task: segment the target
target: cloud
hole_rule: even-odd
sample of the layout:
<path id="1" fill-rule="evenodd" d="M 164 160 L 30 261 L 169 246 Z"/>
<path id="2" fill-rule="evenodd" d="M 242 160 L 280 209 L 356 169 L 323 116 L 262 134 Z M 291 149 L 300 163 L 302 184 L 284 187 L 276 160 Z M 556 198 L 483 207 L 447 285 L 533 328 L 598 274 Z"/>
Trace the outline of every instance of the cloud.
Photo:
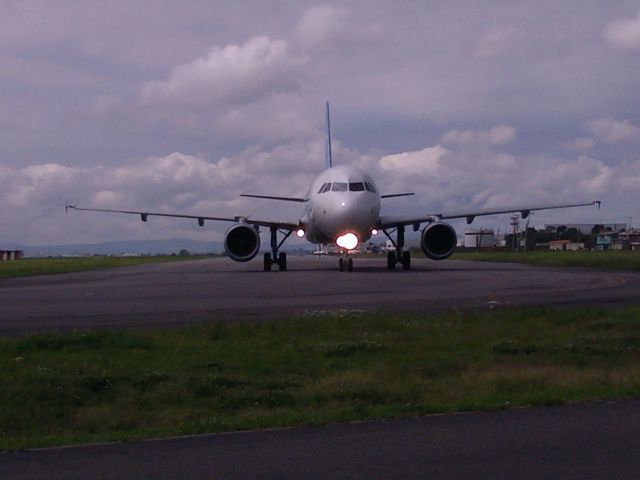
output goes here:
<path id="1" fill-rule="evenodd" d="M 476 144 L 495 145 L 503 145 L 512 142 L 516 136 L 516 129 L 510 126 L 502 125 L 492 127 L 489 131 L 470 131 L 452 130 L 445 133 L 442 138 L 442 143 L 452 145 Z"/>
<path id="2" fill-rule="evenodd" d="M 471 50 L 471 56 L 478 58 L 486 58 L 499 57 L 520 52 L 522 48 L 520 39 L 521 37 L 518 31 L 511 26 L 506 28 L 494 28 L 484 31 L 477 39 Z"/>
<path id="3" fill-rule="evenodd" d="M 610 117 L 604 117 L 592 120 L 586 124 L 587 130 L 593 134 L 597 140 L 607 143 L 617 143 L 627 141 L 640 140 L 640 128 L 634 125 L 627 119 L 620 121 L 614 119 Z"/>
<path id="4" fill-rule="evenodd" d="M 273 40 L 265 36 L 258 36 L 250 39 L 242 45 L 228 45 L 222 48 L 214 46 L 206 56 L 173 68 L 167 79 L 147 82 L 141 89 L 140 98 L 144 105 L 163 104 L 201 108 L 213 105 L 229 105 L 251 103 L 274 93 L 296 90 L 299 85 L 299 68 L 304 60 L 290 56 L 288 42 L 278 39 Z"/>
<path id="5" fill-rule="evenodd" d="M 580 137 L 570 142 L 561 142 L 561 146 L 570 150 L 583 151 L 589 150 L 595 146 L 595 140 L 590 137 Z"/>
<path id="6" fill-rule="evenodd" d="M 618 20 L 612 22 L 607 25 L 603 33 L 603 37 L 606 43 L 613 49 L 624 52 L 640 52 L 640 11 L 635 18 Z"/>
<path id="7" fill-rule="evenodd" d="M 441 161 L 448 152 L 448 150 L 439 145 L 428 147 L 418 151 L 406 152 L 383 156 L 380 160 L 379 165 L 383 170 L 392 171 L 399 171 L 407 173 L 413 173 L 431 175 L 436 175 L 442 172 L 442 165 Z"/>
<path id="8" fill-rule="evenodd" d="M 2 239 L 14 243 L 35 244 L 43 242 L 72 243 L 126 238 L 139 239 L 202 235 L 202 230 L 194 229 L 191 222 L 157 219 L 141 226 L 138 217 L 123 215 L 99 215 L 74 212 L 64 215 L 64 206 L 68 201 L 85 207 L 159 211 L 224 216 L 253 215 L 259 218 L 296 221 L 301 213 L 286 206 L 238 198 L 240 193 L 256 193 L 304 196 L 315 174 L 321 170 L 323 141 L 319 139 L 316 143 L 293 143 L 266 150 L 251 148 L 233 155 L 212 161 L 203 156 L 175 152 L 164 156 L 133 159 L 120 167 L 70 167 L 51 163 L 18 168 L 0 167 L 0 202 L 16 214 L 5 220 L 6 236 Z M 229 225 L 211 222 L 204 231 L 212 238 L 218 238 Z M 45 241 L 42 235 L 43 231 L 48 232 Z"/>
<path id="9" fill-rule="evenodd" d="M 293 38 L 305 48 L 311 48 L 319 46 L 328 41 L 332 41 L 339 40 L 341 36 L 347 29 L 347 13 L 346 9 L 329 5 L 321 5 L 310 8 L 303 14 L 293 32 Z"/>

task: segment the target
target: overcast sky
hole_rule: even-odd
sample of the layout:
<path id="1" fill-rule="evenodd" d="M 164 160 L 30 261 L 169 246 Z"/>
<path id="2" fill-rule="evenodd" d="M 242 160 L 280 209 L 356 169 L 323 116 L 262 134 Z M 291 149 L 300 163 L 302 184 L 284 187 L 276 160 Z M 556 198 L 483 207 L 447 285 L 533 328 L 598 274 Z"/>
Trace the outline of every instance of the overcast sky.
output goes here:
<path id="1" fill-rule="evenodd" d="M 134 217 L 83 212 L 63 213 L 66 201 L 89 207 L 143 209 L 211 215 L 252 215 L 257 218 L 297 221 L 300 206 L 238 198 L 239 193 L 303 195 L 323 165 L 323 101 L 331 101 L 335 164 L 353 164 L 371 170 L 383 193 L 415 191 L 417 196 L 384 201 L 386 214 L 601 199 L 603 209 L 588 208 L 535 214 L 533 223 L 640 221 L 640 7 L 637 1 L 361 1 L 322 3 L 299 1 L 143 1 L 125 2 L 0 0 L 0 244 L 82 243 L 107 240 L 184 237 L 219 241 L 228 225 L 150 218 L 147 224 Z M 475 224 L 504 228 L 509 216 L 491 217 Z M 457 222 L 459 234 L 466 226 Z"/>

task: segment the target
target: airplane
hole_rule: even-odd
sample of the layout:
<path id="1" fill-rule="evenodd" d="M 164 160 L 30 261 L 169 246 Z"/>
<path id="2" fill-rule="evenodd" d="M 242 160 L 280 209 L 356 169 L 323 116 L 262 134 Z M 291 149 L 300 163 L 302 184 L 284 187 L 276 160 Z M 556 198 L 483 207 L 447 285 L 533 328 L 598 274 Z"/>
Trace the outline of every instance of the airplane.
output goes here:
<path id="1" fill-rule="evenodd" d="M 600 207 L 601 202 L 597 200 L 583 202 L 469 210 L 453 212 L 440 211 L 418 215 L 381 215 L 381 200 L 415 194 L 411 192 L 383 194 L 370 174 L 354 166 L 346 165 L 333 166 L 331 143 L 330 110 L 326 102 L 325 169 L 315 178 L 307 195 L 301 198 L 269 195 L 241 194 L 246 197 L 304 204 L 304 210 L 299 219 L 294 221 L 280 221 L 262 220 L 247 216 L 224 217 L 131 210 L 85 208 L 67 204 L 66 209 L 139 215 L 143 223 L 151 216 L 195 219 L 201 227 L 208 221 L 233 222 L 225 234 L 224 248 L 229 258 L 240 263 L 250 261 L 259 253 L 261 245 L 260 232 L 262 226 L 270 231 L 270 250 L 263 255 L 263 270 L 270 271 L 275 264 L 281 272 L 287 270 L 287 257 L 285 252 L 280 251 L 283 244 L 294 232 L 297 236 L 315 244 L 334 244 L 347 253 L 339 258 L 338 271 L 353 271 L 353 259 L 351 254 L 360 243 L 366 242 L 380 231 L 389 238 L 395 248 L 387 252 L 387 270 L 394 270 L 399 263 L 405 271 L 411 268 L 410 250 L 405 249 L 405 228 L 410 227 L 417 232 L 423 225 L 420 243 L 423 252 L 429 259 L 444 260 L 452 254 L 457 244 L 457 236 L 454 228 L 443 220 L 465 218 L 468 225 L 477 217 L 489 215 L 519 212 L 526 219 L 532 211 L 596 205 Z"/>

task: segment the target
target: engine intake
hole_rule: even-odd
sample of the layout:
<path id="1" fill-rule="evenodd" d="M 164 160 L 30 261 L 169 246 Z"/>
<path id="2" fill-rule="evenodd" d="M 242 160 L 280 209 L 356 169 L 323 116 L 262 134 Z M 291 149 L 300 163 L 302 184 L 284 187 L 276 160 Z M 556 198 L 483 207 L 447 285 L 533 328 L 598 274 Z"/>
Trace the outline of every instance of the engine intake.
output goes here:
<path id="1" fill-rule="evenodd" d="M 240 262 L 245 262 L 254 258 L 260 250 L 260 237 L 258 232 L 254 227 L 244 224 L 238 224 L 233 226 L 227 231 L 224 244 L 225 251 L 232 260 Z"/>
<path id="2" fill-rule="evenodd" d="M 421 240 L 421 248 L 425 255 L 434 260 L 442 260 L 447 258 L 453 253 L 457 243 L 457 236 L 455 231 L 448 223 L 436 222 L 430 224 L 423 230 Z"/>

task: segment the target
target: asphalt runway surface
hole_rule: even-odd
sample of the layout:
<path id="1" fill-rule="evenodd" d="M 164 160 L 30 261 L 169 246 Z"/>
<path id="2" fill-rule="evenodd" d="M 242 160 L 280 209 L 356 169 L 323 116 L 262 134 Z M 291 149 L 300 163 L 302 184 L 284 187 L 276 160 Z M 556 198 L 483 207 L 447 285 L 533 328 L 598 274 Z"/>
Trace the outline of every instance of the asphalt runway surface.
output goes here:
<path id="1" fill-rule="evenodd" d="M 447 415 L 409 419 L 200 436 L 175 439 L 0 453 L 0 479 L 13 479 L 242 478 L 510 478 L 637 478 L 640 467 L 640 448 L 636 439 L 640 430 L 640 400 L 596 402 L 575 405 Z M 289 272 L 262 272 L 260 260 L 239 265 L 224 258 L 130 267 L 100 271 L 0 280 L 0 335 L 21 335 L 36 331 L 155 326 L 170 327 L 195 322 L 263 319 L 294 315 L 316 315 L 342 310 L 401 312 L 434 312 L 453 309 L 487 310 L 522 305 L 624 306 L 640 304 L 640 274 L 636 273 L 447 260 L 439 263 L 415 258 L 412 271 L 387 272 L 384 258 L 356 258 L 356 272 L 338 272 L 336 258 L 289 257 Z"/>
<path id="2" fill-rule="evenodd" d="M 453 309 L 486 309 L 522 305 L 624 305 L 640 303 L 640 274 L 636 273 L 449 260 L 438 262 L 414 258 L 412 271 L 387 271 L 385 258 L 355 258 L 355 272 L 337 272 L 337 258 L 290 257 L 288 272 L 262 272 L 261 259 L 242 264 L 223 258 L 160 264 L 153 264 L 99 271 L 0 280 L 0 333 L 17 335 L 41 331 L 124 327 L 169 326 L 214 320 L 261 319 L 292 315 L 312 315 L 341 310 L 360 310 L 376 312 L 432 312 Z"/>
<path id="3" fill-rule="evenodd" d="M 640 470 L 640 447 L 637 440 L 640 429 L 640 399 L 612 403 L 592 402 L 566 406 L 517 409 L 495 412 L 481 412 L 376 422 L 337 424 L 327 426 L 198 436 L 186 438 L 5 453 L 0 455 L 0 479 L 32 479 L 184 479 L 417 479 L 433 478 L 442 479 L 636 479 Z"/>

